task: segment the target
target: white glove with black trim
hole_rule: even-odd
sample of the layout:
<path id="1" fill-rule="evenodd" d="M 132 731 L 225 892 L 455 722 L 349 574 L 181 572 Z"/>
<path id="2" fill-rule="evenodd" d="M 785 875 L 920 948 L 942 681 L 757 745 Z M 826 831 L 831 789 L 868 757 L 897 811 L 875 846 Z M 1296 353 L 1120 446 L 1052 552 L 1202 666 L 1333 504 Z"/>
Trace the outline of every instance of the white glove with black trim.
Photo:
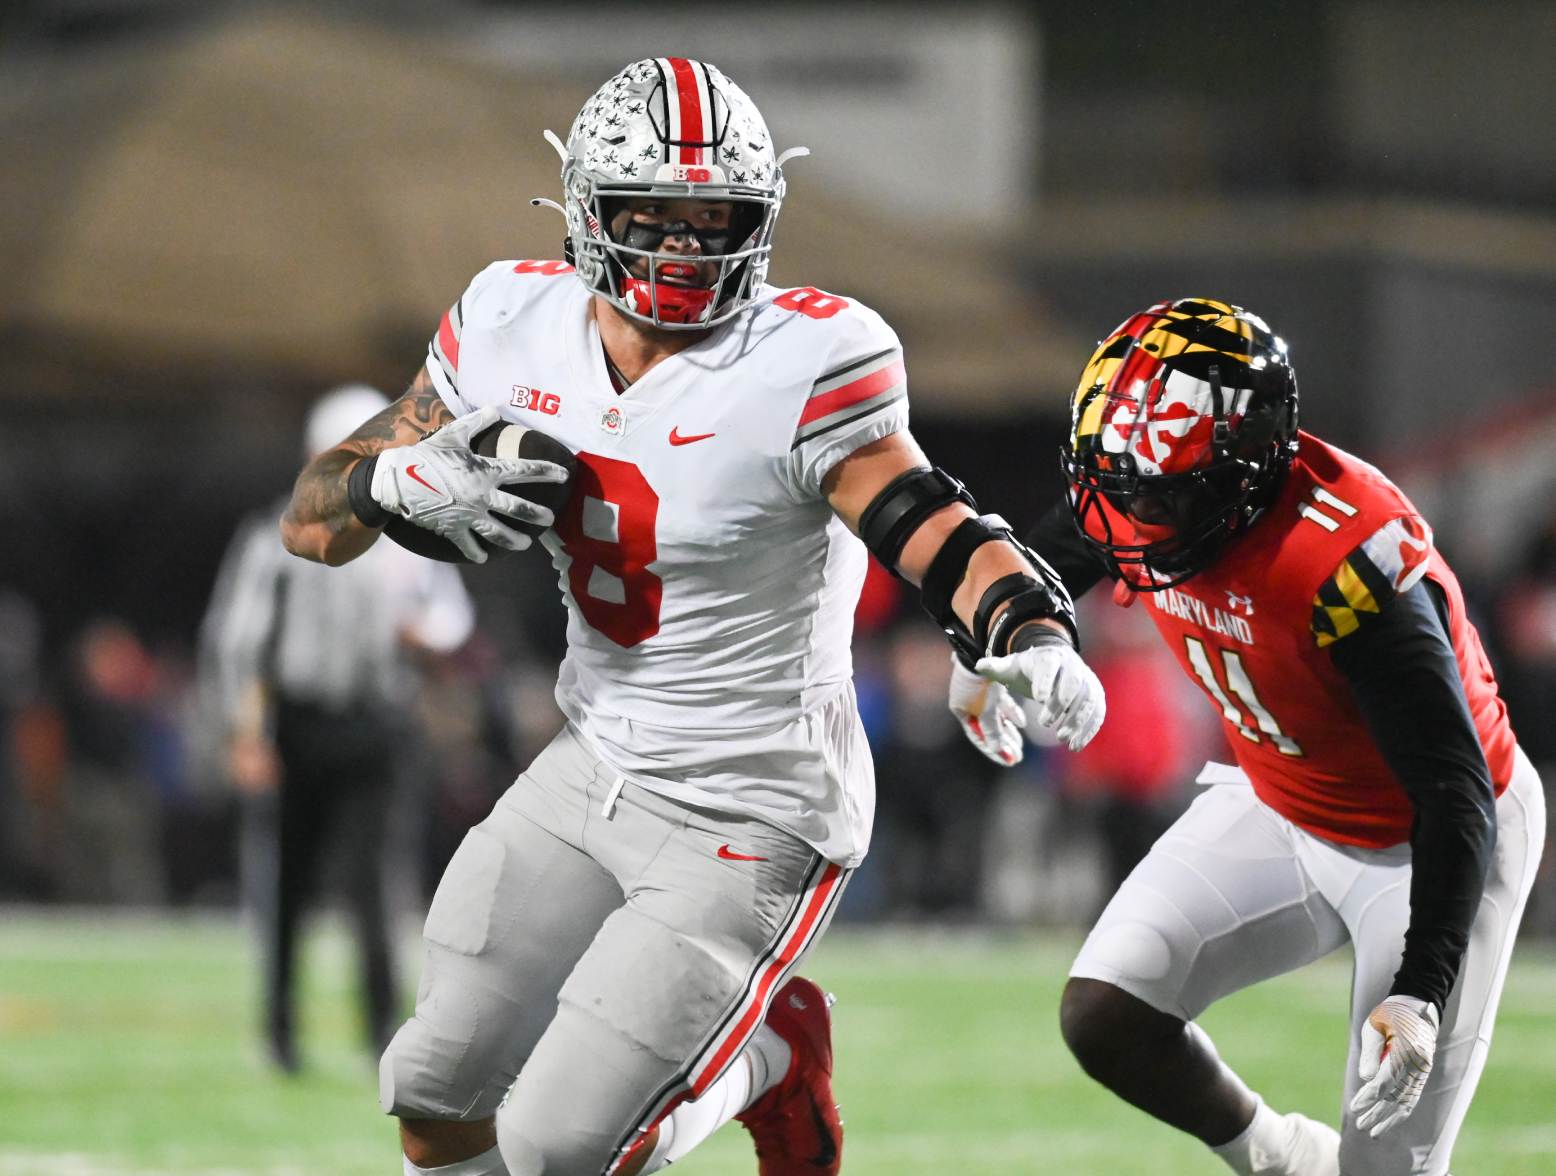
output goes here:
<path id="1" fill-rule="evenodd" d="M 371 495 L 381 507 L 449 540 L 472 562 L 483 564 L 488 556 L 476 536 L 495 546 L 516 551 L 529 547 L 532 538 L 493 517 L 493 511 L 544 528 L 553 523 L 553 511 L 500 489 L 507 484 L 533 482 L 565 482 L 569 474 L 562 466 L 546 461 L 482 457 L 470 448 L 473 437 L 500 419 L 495 407 L 486 407 L 456 419 L 415 444 L 379 452 L 372 474 Z"/>
<path id="2" fill-rule="evenodd" d="M 1440 1021 L 1436 1005 L 1412 996 L 1390 995 L 1371 1012 L 1362 1030 L 1358 1073 L 1364 1084 L 1350 1104 L 1358 1128 L 1377 1138 L 1409 1117 L 1418 1103 L 1431 1072 Z"/>
<path id="3" fill-rule="evenodd" d="M 1053 638 L 1002 657 L 986 657 L 976 662 L 976 673 L 1009 689 L 1015 696 L 1033 699 L 1037 704 L 1035 719 L 1073 752 L 1081 749 L 1095 736 L 1105 717 L 1106 707 L 1103 686 L 1066 638 L 1056 633 Z"/>
<path id="4" fill-rule="evenodd" d="M 965 668 L 953 653 L 948 706 L 961 726 L 968 740 L 987 758 L 1002 766 L 1011 766 L 1021 761 L 1024 753 L 1022 730 L 1026 725 L 1026 715 L 1005 687 Z"/>

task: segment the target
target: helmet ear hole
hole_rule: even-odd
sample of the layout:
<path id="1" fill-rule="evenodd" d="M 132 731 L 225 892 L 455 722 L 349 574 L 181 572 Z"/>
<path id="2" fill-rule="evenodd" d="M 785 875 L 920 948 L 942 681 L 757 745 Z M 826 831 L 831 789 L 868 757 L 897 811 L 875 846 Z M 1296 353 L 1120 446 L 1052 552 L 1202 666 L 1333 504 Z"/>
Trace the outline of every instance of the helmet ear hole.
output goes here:
<path id="1" fill-rule="evenodd" d="M 745 248 L 752 243 L 752 239 L 761 229 L 765 216 L 765 206 L 752 201 L 734 201 L 730 221 L 731 229 L 730 238 L 733 246 L 736 250 Z"/>
<path id="2" fill-rule="evenodd" d="M 601 195 L 598 201 L 600 228 L 604 236 L 609 240 L 620 243 L 619 239 L 613 228 L 619 216 L 627 208 L 627 197 Z"/>

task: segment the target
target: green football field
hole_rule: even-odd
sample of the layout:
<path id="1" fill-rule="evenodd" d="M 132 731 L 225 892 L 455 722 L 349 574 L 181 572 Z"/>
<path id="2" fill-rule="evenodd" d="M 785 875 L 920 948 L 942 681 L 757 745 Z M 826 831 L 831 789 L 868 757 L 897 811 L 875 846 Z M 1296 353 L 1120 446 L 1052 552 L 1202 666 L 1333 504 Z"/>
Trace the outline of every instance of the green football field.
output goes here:
<path id="1" fill-rule="evenodd" d="M 309 1068 L 299 1079 L 281 1079 L 263 1066 L 253 1033 L 255 984 L 247 942 L 234 922 L 41 915 L 0 908 L 0 1176 L 147 1176 L 151 1174 L 391 1176 L 400 1172 L 393 1124 L 377 1111 L 375 1066 L 355 1045 L 350 960 L 342 935 L 324 927 L 307 942 L 305 1023 Z M 1054 1010 L 1074 937 L 853 930 L 835 929 L 805 969 L 837 994 L 838 1089 L 848 1131 L 844 1171 L 853 1175 L 1034 1173 L 1161 1176 L 1225 1171 L 1202 1147 L 1113 1100 L 1081 1075 L 1058 1041 Z M 1556 1173 L 1556 953 L 1531 947 L 1517 959 L 1506 991 L 1491 1061 L 1455 1156 L 1455 1171 L 1475 1175 Z M 1224 1003 L 1204 1021 L 1225 1055 L 1276 1107 L 1336 1119 L 1349 963 L 1338 957 Z M 674 1170 L 681 1176 L 755 1173 L 745 1132 L 731 1126 Z"/>

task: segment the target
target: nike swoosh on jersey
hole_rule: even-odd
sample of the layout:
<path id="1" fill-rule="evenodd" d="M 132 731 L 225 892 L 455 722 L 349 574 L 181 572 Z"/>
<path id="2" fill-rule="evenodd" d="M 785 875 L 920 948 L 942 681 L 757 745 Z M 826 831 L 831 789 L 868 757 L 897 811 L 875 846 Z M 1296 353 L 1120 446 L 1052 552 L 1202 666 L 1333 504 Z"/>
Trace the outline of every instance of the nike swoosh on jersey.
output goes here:
<path id="1" fill-rule="evenodd" d="M 677 427 L 673 427 L 669 435 L 669 443 L 673 446 L 681 446 L 716 436 L 716 433 L 710 433 L 691 435 L 680 435 Z"/>
<path id="2" fill-rule="evenodd" d="M 729 844 L 725 843 L 718 848 L 716 856 L 725 860 L 741 861 L 764 862 L 770 860 L 764 857 L 744 854 L 734 851 Z"/>

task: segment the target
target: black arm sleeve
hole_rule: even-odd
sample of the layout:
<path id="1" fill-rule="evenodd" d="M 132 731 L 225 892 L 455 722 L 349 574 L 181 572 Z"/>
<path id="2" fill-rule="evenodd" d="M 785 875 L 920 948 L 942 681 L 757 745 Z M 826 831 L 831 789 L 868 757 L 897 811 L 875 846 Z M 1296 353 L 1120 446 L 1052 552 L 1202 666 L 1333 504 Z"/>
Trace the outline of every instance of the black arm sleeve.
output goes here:
<path id="1" fill-rule="evenodd" d="M 1391 992 L 1429 1000 L 1441 1011 L 1454 984 L 1481 897 L 1496 838 L 1494 795 L 1489 769 L 1468 706 L 1448 634 L 1446 603 L 1436 585 L 1424 580 L 1366 619 L 1358 631 L 1331 646 L 1332 660 L 1351 685 L 1358 706 L 1378 748 L 1414 804 L 1410 916 L 1402 961 Z"/>
<path id="2" fill-rule="evenodd" d="M 1107 575 L 1102 562 L 1086 544 L 1077 529 L 1068 504 L 1062 499 L 1042 516 L 1029 533 L 1027 544 L 1050 565 L 1059 576 L 1073 599 L 1077 600 Z"/>

